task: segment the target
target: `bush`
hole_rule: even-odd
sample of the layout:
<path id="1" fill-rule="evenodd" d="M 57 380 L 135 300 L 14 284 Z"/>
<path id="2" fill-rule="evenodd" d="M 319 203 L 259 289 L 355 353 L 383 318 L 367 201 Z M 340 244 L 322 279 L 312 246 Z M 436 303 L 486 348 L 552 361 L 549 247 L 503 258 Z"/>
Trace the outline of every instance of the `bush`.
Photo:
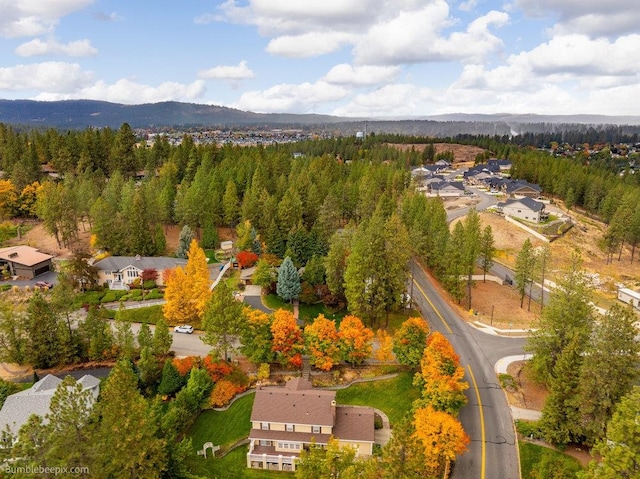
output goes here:
<path id="1" fill-rule="evenodd" d="M 100 303 L 104 303 L 113 302 L 117 301 L 116 291 L 109 291 L 100 299 Z"/>
<path id="2" fill-rule="evenodd" d="M 211 393 L 210 398 L 210 403 L 211 407 L 221 407 L 227 405 L 236 394 L 236 386 L 228 380 L 222 379 L 216 383 Z"/>
<path id="3" fill-rule="evenodd" d="M 530 421 L 516 420 L 515 423 L 517 432 L 522 436 L 533 439 L 543 439 L 543 434 L 539 425 L 537 421 Z"/>
<path id="4" fill-rule="evenodd" d="M 143 288 L 147 290 L 151 289 L 156 287 L 156 283 L 155 280 L 147 280 L 143 282 Z"/>
<path id="5" fill-rule="evenodd" d="M 156 288 L 155 288 L 145 295 L 145 299 L 151 300 L 152 299 L 162 299 L 164 295 L 161 291 Z"/>

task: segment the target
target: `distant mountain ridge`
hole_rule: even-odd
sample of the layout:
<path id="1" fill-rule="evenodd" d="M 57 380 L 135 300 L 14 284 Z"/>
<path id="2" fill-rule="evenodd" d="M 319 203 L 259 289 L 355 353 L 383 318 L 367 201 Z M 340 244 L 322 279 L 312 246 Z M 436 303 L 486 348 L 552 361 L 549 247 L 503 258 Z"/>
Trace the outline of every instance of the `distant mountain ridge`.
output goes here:
<path id="1" fill-rule="evenodd" d="M 583 128 L 587 125 L 621 125 L 640 126 L 640 116 L 570 115 L 500 114 L 451 114 L 410 118 L 351 118 L 317 114 L 257 113 L 220 106 L 170 101 L 166 102 L 131 105 L 92 100 L 70 100 L 49 102 L 26 100 L 0 100 L 0 123 L 32 127 L 71 129 L 83 129 L 89 127 L 106 127 L 117 128 L 125 122 L 134 128 L 203 127 L 307 128 L 320 126 L 341 133 L 351 133 L 361 131 L 440 136 L 455 134 L 488 135 L 511 135 L 529 131 L 560 131 L 578 125 Z"/>

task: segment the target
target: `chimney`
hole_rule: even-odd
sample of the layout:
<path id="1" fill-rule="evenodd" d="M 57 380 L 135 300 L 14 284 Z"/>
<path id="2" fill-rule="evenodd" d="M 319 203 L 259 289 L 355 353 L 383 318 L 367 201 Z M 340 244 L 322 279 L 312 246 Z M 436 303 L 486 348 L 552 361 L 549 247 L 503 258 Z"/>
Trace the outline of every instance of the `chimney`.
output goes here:
<path id="1" fill-rule="evenodd" d="M 137 261 L 140 261 L 141 259 L 141 257 L 138 253 L 135 257 L 136 262 Z"/>
<path id="2" fill-rule="evenodd" d="M 335 399 L 331 401 L 331 409 L 333 421 L 333 425 L 335 425 L 336 415 L 336 403 Z"/>

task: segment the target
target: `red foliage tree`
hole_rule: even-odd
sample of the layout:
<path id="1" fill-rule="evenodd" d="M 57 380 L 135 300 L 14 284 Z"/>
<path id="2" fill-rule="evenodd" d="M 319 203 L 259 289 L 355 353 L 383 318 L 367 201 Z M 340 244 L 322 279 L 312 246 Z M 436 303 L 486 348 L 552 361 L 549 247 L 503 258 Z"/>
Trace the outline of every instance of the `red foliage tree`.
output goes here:
<path id="1" fill-rule="evenodd" d="M 248 251 L 241 251 L 236 255 L 236 259 L 240 267 L 241 268 L 245 268 L 253 266 L 258 260 L 258 255 L 252 252 Z"/>

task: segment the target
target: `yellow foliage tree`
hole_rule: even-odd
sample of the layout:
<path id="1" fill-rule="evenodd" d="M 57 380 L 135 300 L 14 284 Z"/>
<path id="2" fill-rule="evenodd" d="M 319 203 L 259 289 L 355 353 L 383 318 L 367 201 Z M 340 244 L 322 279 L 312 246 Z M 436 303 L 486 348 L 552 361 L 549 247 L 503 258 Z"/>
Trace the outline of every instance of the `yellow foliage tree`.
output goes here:
<path id="1" fill-rule="evenodd" d="M 0 182 L 0 219 L 5 219 L 11 216 L 12 212 L 16 205 L 17 197 L 18 199 L 13 183 L 9 180 L 2 179 Z"/>
<path id="2" fill-rule="evenodd" d="M 20 194 L 19 200 L 19 204 L 18 208 L 22 214 L 31 217 L 37 216 L 36 205 L 38 192 L 42 187 L 39 182 L 35 181 L 35 182 L 25 186 Z"/>
<path id="3" fill-rule="evenodd" d="M 387 331 L 382 329 L 378 329 L 376 333 L 376 337 L 378 348 L 374 352 L 374 358 L 381 362 L 389 362 L 394 359 L 393 350 L 393 338 Z"/>
<path id="4" fill-rule="evenodd" d="M 194 239 L 190 246 L 187 263 L 184 269 L 180 267 L 175 268 L 170 274 L 166 275 L 165 302 L 163 306 L 163 313 L 169 325 L 184 324 L 199 326 L 202 319 L 207 302 L 211 295 L 209 273 L 204 252 Z"/>
<path id="5" fill-rule="evenodd" d="M 416 410 L 414 416 L 415 436 L 423 443 L 425 454 L 425 467 L 435 476 L 441 474 L 447 464 L 455 460 L 457 454 L 463 453 L 470 441 L 461 424 L 456 418 L 445 412 L 435 410 L 430 406 Z"/>

